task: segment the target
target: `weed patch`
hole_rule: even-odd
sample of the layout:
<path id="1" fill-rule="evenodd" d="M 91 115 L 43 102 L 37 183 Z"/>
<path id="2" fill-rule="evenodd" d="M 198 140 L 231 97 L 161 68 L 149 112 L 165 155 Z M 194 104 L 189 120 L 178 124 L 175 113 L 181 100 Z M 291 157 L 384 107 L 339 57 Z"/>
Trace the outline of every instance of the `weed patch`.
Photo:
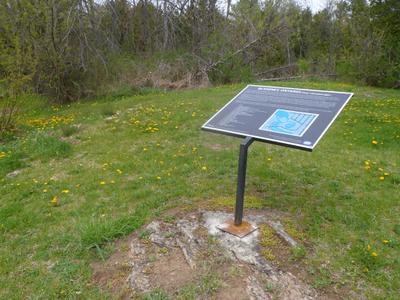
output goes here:
<path id="1" fill-rule="evenodd" d="M 24 151 L 28 154 L 30 158 L 34 159 L 38 159 L 44 161 L 54 158 L 61 158 L 66 157 L 72 153 L 72 148 L 70 144 L 55 137 L 48 135 L 44 133 L 35 133 L 32 137 L 28 139 L 26 143 L 23 147 Z"/>

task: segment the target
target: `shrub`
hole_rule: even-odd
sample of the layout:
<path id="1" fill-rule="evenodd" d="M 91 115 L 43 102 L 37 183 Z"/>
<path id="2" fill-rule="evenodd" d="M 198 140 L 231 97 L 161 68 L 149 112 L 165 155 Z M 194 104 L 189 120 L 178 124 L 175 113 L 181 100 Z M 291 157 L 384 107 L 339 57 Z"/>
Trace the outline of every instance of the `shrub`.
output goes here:
<path id="1" fill-rule="evenodd" d="M 0 97 L 0 99 L 3 103 L 0 102 L 0 140 L 5 138 L 7 136 L 15 129 L 18 110 L 17 101 L 16 99 L 9 98 L 1 99 Z"/>

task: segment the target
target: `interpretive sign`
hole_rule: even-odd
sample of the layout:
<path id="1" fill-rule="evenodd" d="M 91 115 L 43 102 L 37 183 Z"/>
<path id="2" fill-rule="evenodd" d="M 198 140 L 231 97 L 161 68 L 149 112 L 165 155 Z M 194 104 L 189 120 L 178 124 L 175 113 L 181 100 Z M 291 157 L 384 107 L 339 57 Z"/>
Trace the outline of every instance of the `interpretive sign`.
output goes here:
<path id="1" fill-rule="evenodd" d="M 298 148 L 304 150 L 312 151 L 327 130 L 345 106 L 353 94 L 351 93 L 304 89 L 268 86 L 249 85 L 236 96 L 203 125 L 201 129 L 241 137 L 251 137 L 257 140 Z"/>

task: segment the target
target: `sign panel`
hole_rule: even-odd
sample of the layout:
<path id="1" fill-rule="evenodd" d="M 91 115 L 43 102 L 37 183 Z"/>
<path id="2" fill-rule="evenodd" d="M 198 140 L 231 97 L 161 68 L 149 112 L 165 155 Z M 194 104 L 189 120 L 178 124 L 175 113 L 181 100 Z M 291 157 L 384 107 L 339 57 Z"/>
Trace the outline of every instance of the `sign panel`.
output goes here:
<path id="1" fill-rule="evenodd" d="M 350 93 L 268 86 L 249 85 L 244 89 L 202 126 L 203 130 L 243 137 L 249 136 L 261 141 L 312 151 L 327 130 L 354 94 Z"/>

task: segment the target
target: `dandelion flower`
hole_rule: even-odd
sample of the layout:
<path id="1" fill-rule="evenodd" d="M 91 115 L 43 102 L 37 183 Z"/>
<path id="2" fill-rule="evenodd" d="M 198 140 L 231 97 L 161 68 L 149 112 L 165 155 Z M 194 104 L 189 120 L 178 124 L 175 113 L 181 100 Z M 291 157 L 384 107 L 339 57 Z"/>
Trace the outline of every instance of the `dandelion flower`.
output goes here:
<path id="1" fill-rule="evenodd" d="M 207 169 L 206 165 L 205 167 L 204 165 L 202 168 L 203 171 L 206 171 Z"/>
<path id="2" fill-rule="evenodd" d="M 54 196 L 51 201 L 51 202 L 53 206 L 57 206 L 59 204 L 57 196 Z"/>
<path id="3" fill-rule="evenodd" d="M 118 174 L 122 174 L 122 171 L 119 169 L 116 170 Z"/>
<path id="4" fill-rule="evenodd" d="M 382 182 L 385 178 L 384 176 L 380 176 L 379 178 Z"/>
<path id="5" fill-rule="evenodd" d="M 43 189 L 43 193 L 47 193 L 49 191 L 47 189 Z"/>
<path id="6" fill-rule="evenodd" d="M 105 181 L 101 181 L 100 184 L 101 185 L 105 185 L 107 183 Z"/>
<path id="7" fill-rule="evenodd" d="M 62 193 L 66 193 L 65 194 L 69 193 L 69 190 L 68 189 L 64 189 L 63 191 L 62 189 Z"/>
<path id="8" fill-rule="evenodd" d="M 374 140 L 373 139 L 371 143 L 375 145 L 379 144 L 378 143 L 378 141 Z"/>
<path id="9" fill-rule="evenodd" d="M 374 251 L 374 252 L 371 253 L 371 256 L 376 257 L 378 256 L 378 253 Z"/>
<path id="10" fill-rule="evenodd" d="M 386 240 L 386 239 L 382 241 L 384 244 L 388 244 L 389 242 L 389 240 Z"/>

